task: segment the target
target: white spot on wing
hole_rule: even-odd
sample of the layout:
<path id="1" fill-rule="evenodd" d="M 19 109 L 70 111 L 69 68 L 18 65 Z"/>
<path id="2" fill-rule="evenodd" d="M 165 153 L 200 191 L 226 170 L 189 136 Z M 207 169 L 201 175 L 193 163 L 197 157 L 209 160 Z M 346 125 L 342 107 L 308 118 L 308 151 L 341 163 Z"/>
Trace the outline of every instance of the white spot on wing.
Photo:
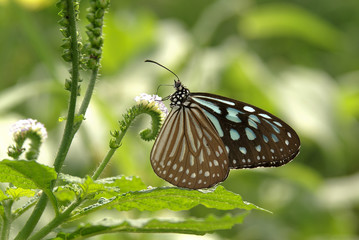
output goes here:
<path id="1" fill-rule="evenodd" d="M 268 115 L 263 113 L 259 113 L 258 115 L 268 119 L 270 119 L 272 118 Z"/>
<path id="2" fill-rule="evenodd" d="M 205 96 L 201 95 L 202 96 L 195 97 L 193 97 L 198 99 L 199 98 L 211 99 L 210 100 L 219 102 L 224 103 L 228 105 L 234 106 L 236 104 L 233 102 L 217 98 L 214 98 L 209 96 Z"/>
<path id="3" fill-rule="evenodd" d="M 239 147 L 239 150 L 244 154 L 248 153 L 247 152 L 247 149 L 244 147 Z"/>
<path id="4" fill-rule="evenodd" d="M 194 166 L 194 157 L 191 153 L 190 155 L 190 165 L 193 166 Z"/>
<path id="5" fill-rule="evenodd" d="M 244 106 L 243 109 L 248 112 L 255 112 L 255 109 L 249 106 Z"/>
<path id="6" fill-rule="evenodd" d="M 280 127 L 283 127 L 282 124 L 276 121 L 273 121 L 273 123 Z"/>
<path id="7" fill-rule="evenodd" d="M 261 145 L 258 145 L 255 147 L 258 152 L 262 151 L 261 150 Z"/>

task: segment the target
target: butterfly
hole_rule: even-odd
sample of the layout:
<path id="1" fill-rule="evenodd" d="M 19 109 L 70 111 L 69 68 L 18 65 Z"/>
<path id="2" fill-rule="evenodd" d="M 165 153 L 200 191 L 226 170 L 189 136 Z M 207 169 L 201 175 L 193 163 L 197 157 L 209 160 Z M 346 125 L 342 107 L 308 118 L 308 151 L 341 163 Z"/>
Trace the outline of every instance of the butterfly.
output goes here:
<path id="1" fill-rule="evenodd" d="M 170 100 L 171 111 L 165 120 L 154 143 L 150 156 L 151 164 L 154 171 L 159 177 L 172 184 L 179 187 L 193 189 L 209 188 L 225 180 L 228 176 L 230 169 L 236 169 L 266 167 L 276 167 L 286 164 L 298 155 L 300 147 L 300 140 L 296 132 L 286 123 L 270 113 L 255 106 L 233 99 L 208 93 L 191 93 L 180 81 L 175 73 L 158 63 L 151 60 L 145 61 L 155 63 L 173 73 L 178 78 L 174 82 L 175 92 L 166 98 Z"/>

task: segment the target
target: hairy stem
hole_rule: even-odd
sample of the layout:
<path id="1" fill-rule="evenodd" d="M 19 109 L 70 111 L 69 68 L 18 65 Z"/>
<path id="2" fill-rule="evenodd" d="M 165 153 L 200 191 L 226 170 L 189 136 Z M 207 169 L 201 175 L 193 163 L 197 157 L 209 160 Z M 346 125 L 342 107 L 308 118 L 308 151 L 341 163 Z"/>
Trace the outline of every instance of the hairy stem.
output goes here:
<path id="1" fill-rule="evenodd" d="M 147 114 L 151 116 L 152 120 L 152 128 L 143 130 L 140 134 L 141 138 L 146 141 L 153 140 L 156 136 L 159 130 L 162 123 L 162 119 L 161 114 L 158 110 L 153 109 L 153 108 L 146 105 L 140 104 L 141 105 L 136 105 L 130 109 L 129 109 L 127 113 L 123 115 L 123 119 L 120 123 L 120 134 L 118 131 L 114 137 L 115 137 L 114 141 L 109 144 L 111 148 L 99 166 L 95 171 L 92 177 L 95 180 L 97 180 L 105 168 L 115 152 L 120 145 L 122 140 L 128 129 L 137 116 L 143 114 Z"/>
<path id="2" fill-rule="evenodd" d="M 81 204 L 82 200 L 80 199 L 78 199 L 72 203 L 64 212 L 56 217 L 51 221 L 44 227 L 38 232 L 29 238 L 29 240 L 34 240 L 41 239 L 51 232 L 52 230 L 61 224 L 69 218 L 72 211 Z"/>
<path id="3" fill-rule="evenodd" d="M 98 73 L 99 68 L 97 66 L 96 68 L 92 70 L 92 72 L 89 84 L 86 91 L 84 98 L 81 104 L 80 108 L 78 112 L 78 115 L 85 115 L 91 99 L 95 85 L 97 79 Z M 78 130 L 81 125 L 82 121 L 80 121 L 75 124 L 73 128 L 72 135 L 74 136 Z"/>
<path id="4" fill-rule="evenodd" d="M 73 138 L 72 131 L 74 123 L 76 103 L 78 92 L 79 68 L 79 54 L 77 36 L 77 32 L 75 15 L 74 4 L 72 0 L 67 0 L 68 15 L 69 25 L 69 29 L 71 40 L 71 45 L 72 79 L 70 99 L 69 106 L 66 123 L 62 139 L 57 155 L 55 159 L 54 166 L 56 172 L 60 172 L 67 154 Z M 22 229 L 18 234 L 14 240 L 27 239 L 32 232 L 39 220 L 46 206 L 48 198 L 44 192 L 41 197 L 32 214 Z M 53 182 L 53 187 L 56 182 Z"/>
<path id="5" fill-rule="evenodd" d="M 10 230 L 12 219 L 13 221 L 12 216 L 11 209 L 13 202 L 13 200 L 7 200 L 3 201 L 4 212 L 3 221 L 1 232 L 1 239 L 3 240 L 7 240 L 9 237 Z"/>
<path id="6" fill-rule="evenodd" d="M 118 148 L 111 148 L 108 152 L 107 154 L 99 166 L 95 171 L 92 177 L 93 180 L 97 180 L 103 171 L 114 154 L 117 149 Z M 121 133 L 116 139 L 116 143 L 118 146 L 121 142 L 127 130 L 127 128 L 125 131 L 121 132 Z"/>

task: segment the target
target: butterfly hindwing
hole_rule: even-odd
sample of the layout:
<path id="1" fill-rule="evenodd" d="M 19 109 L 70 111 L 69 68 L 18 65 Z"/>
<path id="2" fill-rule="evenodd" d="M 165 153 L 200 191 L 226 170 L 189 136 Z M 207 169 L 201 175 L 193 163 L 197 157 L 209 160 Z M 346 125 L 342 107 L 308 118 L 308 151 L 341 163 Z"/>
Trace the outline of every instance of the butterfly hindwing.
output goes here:
<path id="1" fill-rule="evenodd" d="M 204 93 L 191 93 L 189 96 L 190 101 L 198 104 L 203 110 L 215 127 L 225 146 L 228 152 L 229 164 L 230 168 L 244 168 L 267 167 L 273 167 L 282 165 L 293 159 L 299 153 L 300 142 L 299 138 L 295 131 L 287 124 L 275 116 L 259 108 L 249 104 L 232 99 L 212 94 Z"/>
<path id="2" fill-rule="evenodd" d="M 174 185 L 181 187 L 197 189 L 210 187 L 226 179 L 229 171 L 229 165 L 228 156 L 223 143 L 216 130 L 205 114 L 197 104 L 188 102 L 187 106 L 177 107 L 173 107 L 162 127 L 151 152 L 151 164 L 156 174 L 160 177 Z"/>

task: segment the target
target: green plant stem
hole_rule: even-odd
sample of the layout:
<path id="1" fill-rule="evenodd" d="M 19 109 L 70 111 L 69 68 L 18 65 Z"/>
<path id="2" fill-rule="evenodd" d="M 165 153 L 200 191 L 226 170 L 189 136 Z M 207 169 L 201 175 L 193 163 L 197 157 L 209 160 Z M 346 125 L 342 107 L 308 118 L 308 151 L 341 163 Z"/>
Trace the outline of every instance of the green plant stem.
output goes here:
<path id="1" fill-rule="evenodd" d="M 13 202 L 13 200 L 5 200 L 4 202 L 3 200 L 4 213 L 2 229 L 1 236 L 1 240 L 7 240 L 9 237 L 10 230 L 12 219 L 11 209 Z"/>
<path id="2" fill-rule="evenodd" d="M 56 172 L 60 172 L 67 154 L 73 138 L 72 131 L 74 123 L 75 116 L 76 102 L 78 93 L 79 67 L 79 54 L 77 36 L 77 32 L 75 14 L 73 2 L 72 0 L 67 0 L 68 13 L 69 21 L 69 29 L 71 40 L 72 38 L 71 45 L 72 69 L 72 79 L 70 99 L 69 107 L 67 117 L 67 119 L 63 136 L 57 155 L 55 159 L 54 166 Z M 43 193 L 41 197 L 32 214 L 22 229 L 18 234 L 14 240 L 27 239 L 32 232 L 39 220 L 46 206 L 47 200 L 48 200 L 47 195 Z M 54 186 L 55 182 L 51 185 Z"/>
<path id="3" fill-rule="evenodd" d="M 78 199 L 72 203 L 63 213 L 57 216 L 39 231 L 29 238 L 27 239 L 30 240 L 36 240 L 41 239 L 51 232 L 52 230 L 61 224 L 69 218 L 72 211 L 81 204 L 82 200 L 80 199 Z"/>
<path id="4" fill-rule="evenodd" d="M 76 106 L 77 97 L 78 93 L 79 71 L 79 54 L 77 36 L 77 32 L 75 16 L 74 8 L 72 0 L 67 0 L 68 9 L 69 15 L 69 27 L 71 39 L 72 39 L 71 44 L 72 69 L 72 78 L 70 99 L 69 108 L 64 133 L 60 147 L 56 158 L 54 163 L 55 171 L 59 173 L 60 172 L 67 154 L 73 138 L 72 135 L 72 131 L 74 123 Z"/>
<path id="5" fill-rule="evenodd" d="M 142 104 L 140 110 L 138 110 L 138 106 L 133 107 L 129 109 L 126 115 L 124 115 L 124 120 L 120 122 L 121 128 L 120 126 L 121 132 L 116 138 L 114 144 L 110 143 L 111 148 L 99 166 L 95 171 L 92 177 L 93 180 L 97 180 L 105 168 L 115 152 L 120 145 L 123 138 L 131 124 L 138 115 L 147 113 L 151 116 L 152 120 L 152 130 L 146 129 L 140 133 L 141 138 L 148 141 L 150 139 L 154 138 L 159 130 L 161 121 L 160 113 L 145 107 L 144 109 Z M 152 131 L 151 132 L 152 137 L 149 136 L 148 131 Z M 145 134 L 146 138 L 143 138 Z"/>
<path id="6" fill-rule="evenodd" d="M 69 216 L 71 212 L 72 211 L 81 203 L 79 200 L 78 202 L 74 202 L 64 213 L 55 218 L 48 224 L 38 232 L 28 239 L 40 239 L 40 238 L 45 236 L 53 229 L 64 222 Z M 98 68 L 97 68 L 92 71 L 91 79 L 81 106 L 79 110 L 79 114 L 85 114 L 90 102 L 93 91 L 96 81 L 98 72 Z M 75 134 L 79 128 L 82 122 L 78 122 L 73 127 L 73 129 L 70 140 L 71 142 Z M 37 211 L 42 213 L 43 209 L 40 209 Z M 45 195 L 41 196 L 39 203 L 41 200 L 41 198 Z"/>
<path id="7" fill-rule="evenodd" d="M 22 229 L 18 234 L 15 239 L 15 240 L 26 239 L 31 233 L 36 225 L 42 214 L 46 206 L 47 201 L 48 199 L 47 195 L 43 193 L 40 198 L 39 201 L 35 207 L 32 214 L 31 215 Z"/>
<path id="8" fill-rule="evenodd" d="M 93 181 L 94 180 L 97 180 L 105 168 L 112 157 L 116 150 L 115 148 L 111 148 L 108 152 L 104 159 L 102 161 L 98 168 L 97 168 L 92 176 Z"/>
<path id="9" fill-rule="evenodd" d="M 86 112 L 90 102 L 93 92 L 96 82 L 99 68 L 97 67 L 93 69 L 88 87 L 87 88 L 85 95 L 78 112 L 78 115 L 85 115 Z M 75 123 L 74 127 L 73 128 L 72 135 L 75 135 L 77 131 L 81 125 L 82 121 Z"/>
<path id="10" fill-rule="evenodd" d="M 92 177 L 93 180 L 97 180 L 107 165 L 110 160 L 117 149 L 118 148 L 111 148 L 108 152 L 107 154 L 99 166 L 95 171 Z M 119 146 L 123 138 L 126 133 L 128 128 L 125 129 L 125 130 L 121 132 L 121 133 L 116 139 L 116 144 Z"/>

